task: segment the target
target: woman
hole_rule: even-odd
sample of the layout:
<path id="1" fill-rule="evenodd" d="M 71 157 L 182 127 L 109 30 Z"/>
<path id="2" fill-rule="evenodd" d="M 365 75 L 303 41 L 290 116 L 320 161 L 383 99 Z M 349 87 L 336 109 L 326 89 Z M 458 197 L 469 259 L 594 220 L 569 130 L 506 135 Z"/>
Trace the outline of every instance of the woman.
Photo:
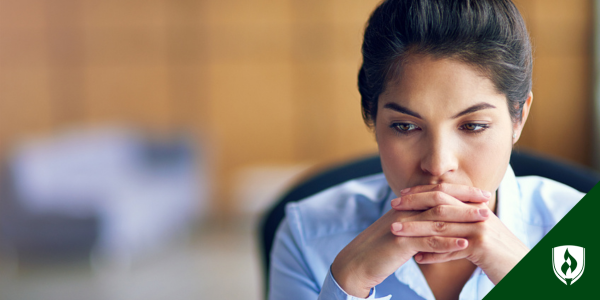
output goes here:
<path id="1" fill-rule="evenodd" d="M 372 13 L 365 32 L 363 46 L 363 64 L 358 76 L 364 120 L 374 130 L 382 162 L 383 174 L 351 181 L 286 207 L 286 218 L 278 230 L 272 253 L 270 299 L 410 299 L 482 299 L 584 195 L 566 186 L 540 177 L 516 178 L 508 163 L 513 144 L 518 140 L 532 104 L 531 81 L 532 64 L 531 49 L 526 28 L 518 11 L 510 0 L 387 0 Z"/>

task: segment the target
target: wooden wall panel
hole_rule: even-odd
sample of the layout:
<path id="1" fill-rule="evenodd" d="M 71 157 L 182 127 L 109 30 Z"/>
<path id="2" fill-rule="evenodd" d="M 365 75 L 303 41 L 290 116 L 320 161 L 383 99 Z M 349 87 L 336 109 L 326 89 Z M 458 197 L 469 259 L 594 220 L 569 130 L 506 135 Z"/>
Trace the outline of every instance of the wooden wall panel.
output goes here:
<path id="1" fill-rule="evenodd" d="M 189 132 L 197 132 L 207 127 L 208 113 L 207 102 L 210 78 L 206 67 L 209 55 L 209 43 L 207 43 L 207 35 L 209 31 L 203 20 L 203 14 L 205 1 L 189 0 L 172 0 L 165 2 L 166 28 L 166 44 L 168 75 L 168 92 L 171 109 L 170 123 L 172 127 L 184 129 Z"/>
<path id="2" fill-rule="evenodd" d="M 146 65 L 137 67 L 125 66 L 91 66 L 86 69 L 86 93 L 84 99 L 84 109 L 85 119 L 94 123 L 109 122 L 140 124 L 151 129 L 157 130 L 169 127 L 171 108 L 168 97 L 168 71 L 165 65 Z"/>
<path id="3" fill-rule="evenodd" d="M 210 0 L 206 1 L 202 1 L 203 11 L 202 18 L 208 23 L 221 23 L 245 25 L 250 23 L 266 23 L 283 25 L 290 22 L 291 5 L 295 0 L 281 0 L 279 1 L 265 0 Z"/>
<path id="4" fill-rule="evenodd" d="M 341 1 L 334 1 L 333 28 L 333 48 L 332 67 L 334 71 L 334 75 L 331 81 L 335 92 L 333 99 L 334 113 L 334 156 L 341 160 L 357 156 L 378 152 L 374 136 L 370 129 L 366 127 L 362 120 L 360 104 L 361 100 L 357 85 L 357 75 L 361 65 L 361 53 L 362 37 L 366 20 L 378 1 L 353 1 L 345 3 Z"/>
<path id="5" fill-rule="evenodd" d="M 293 106 L 290 101 L 291 69 L 288 64 L 278 64 L 222 63 L 210 65 L 210 83 L 209 126 L 215 154 L 214 160 L 216 164 L 218 177 L 223 184 L 221 194 L 224 197 L 230 196 L 229 191 L 236 171 L 245 166 L 254 164 L 267 163 L 288 163 L 293 161 L 293 151 L 292 112 Z"/>
<path id="6" fill-rule="evenodd" d="M 155 28 L 158 32 L 163 31 L 167 21 L 167 3 L 172 1 L 158 0 L 104 0 L 100 1 L 92 0 L 79 0 L 82 5 L 85 27 L 122 29 L 129 28 Z M 53 0 L 46 0 L 50 4 Z"/>
<path id="7" fill-rule="evenodd" d="M 515 2 L 523 14 L 530 32 L 534 51 L 534 64 L 533 85 L 534 101 L 530 116 L 518 146 L 538 151 L 549 155 L 585 165 L 591 165 L 591 152 L 592 118 L 591 114 L 592 100 L 592 1 L 584 0 L 569 1 L 551 0 L 524 0 Z"/>
<path id="8" fill-rule="evenodd" d="M 293 6 L 293 31 L 294 35 L 293 60 L 295 67 L 295 80 L 294 101 L 296 105 L 296 123 L 298 159 L 320 162 L 344 160 L 357 155 L 376 152 L 376 147 L 372 135 L 363 124 L 360 112 L 360 97 L 357 90 L 356 81 L 361 59 L 360 48 L 364 24 L 369 13 L 376 5 L 377 1 L 346 1 L 342 3 L 334 1 L 294 1 Z"/>
<path id="9" fill-rule="evenodd" d="M 48 66 L 48 47 L 46 39 L 46 31 L 39 29 L 20 28 L 16 29 L 3 29 L 0 32 L 0 38 L 3 42 L 0 45 L 0 66 L 3 68 L 17 69 L 38 68 Z"/>
<path id="10" fill-rule="evenodd" d="M 209 148 L 217 211 L 227 212 L 232 209 L 230 199 L 235 176 L 243 167 L 260 164 L 330 163 L 377 151 L 374 137 L 362 122 L 356 78 L 360 63 L 360 46 L 365 22 L 379 0 L 221 0 L 0 0 L 0 154 L 15 140 L 42 133 L 54 132 L 69 127 L 118 122 L 131 124 L 155 132 L 187 131 L 200 137 Z M 591 54 L 592 0 L 517 0 L 517 4 L 525 16 L 535 48 L 534 87 L 535 100 L 531 117 L 519 145 L 572 161 L 588 164 L 590 160 Z"/>
<path id="11" fill-rule="evenodd" d="M 285 24 L 271 24 L 267 22 L 253 23 L 243 25 L 222 23 L 218 24 L 209 24 L 207 30 L 209 43 L 207 44 L 210 59 L 209 63 L 230 62 L 249 62 L 256 63 L 289 62 L 290 58 L 291 42 L 292 37 L 290 33 L 289 25 Z"/>
<path id="12" fill-rule="evenodd" d="M 50 95 L 49 77 L 47 68 L 40 67 L 36 68 L 2 68 L 0 75 L 0 152 L 1 155 L 12 142 L 17 142 L 23 139 L 27 136 L 35 136 L 49 133 L 54 125 L 54 121 L 52 112 L 55 110 Z"/>
<path id="13" fill-rule="evenodd" d="M 374 136 L 370 129 L 365 125 L 362 119 L 360 103 L 361 99 L 357 89 L 356 79 L 359 66 L 355 63 L 351 62 L 345 63 L 337 63 L 333 65 L 334 75 L 331 81 L 335 91 L 332 103 L 333 122 L 332 127 L 333 137 L 332 142 L 333 154 L 331 159 L 334 161 L 343 161 L 358 156 L 365 155 L 377 152 L 377 147 Z"/>
<path id="14" fill-rule="evenodd" d="M 26 29 L 44 31 L 47 25 L 46 20 L 47 0 L 2 0 L 0 3 L 0 28 L 10 31 Z"/>

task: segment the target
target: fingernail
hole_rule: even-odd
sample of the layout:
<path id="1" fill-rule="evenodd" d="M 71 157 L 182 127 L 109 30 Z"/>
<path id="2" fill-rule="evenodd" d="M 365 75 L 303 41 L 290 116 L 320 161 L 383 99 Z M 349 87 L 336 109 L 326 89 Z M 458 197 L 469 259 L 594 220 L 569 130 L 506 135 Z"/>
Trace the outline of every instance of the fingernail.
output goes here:
<path id="1" fill-rule="evenodd" d="M 392 230 L 397 232 L 402 230 L 403 227 L 401 223 L 393 223 L 392 226 Z"/>
<path id="2" fill-rule="evenodd" d="M 392 207 L 396 207 L 399 206 L 400 202 L 401 204 L 401 198 L 395 198 L 397 199 L 393 199 L 391 202 Z"/>
<path id="3" fill-rule="evenodd" d="M 457 245 L 462 248 L 466 247 L 467 243 L 467 241 L 463 239 L 459 239 L 458 241 L 457 239 Z"/>
<path id="4" fill-rule="evenodd" d="M 404 195 L 408 193 L 409 191 L 410 193 L 411 188 L 406 188 L 400 191 L 401 195 Z"/>
<path id="5" fill-rule="evenodd" d="M 487 191 L 483 191 L 482 189 L 482 195 L 487 198 L 490 198 L 491 196 L 491 192 Z"/>
<path id="6" fill-rule="evenodd" d="M 416 254 L 414 257 L 415 261 L 419 262 L 420 261 L 423 259 L 423 255 L 420 253 Z"/>
<path id="7" fill-rule="evenodd" d="M 489 215 L 489 210 L 487 209 L 479 209 L 479 214 L 483 217 L 488 217 Z"/>

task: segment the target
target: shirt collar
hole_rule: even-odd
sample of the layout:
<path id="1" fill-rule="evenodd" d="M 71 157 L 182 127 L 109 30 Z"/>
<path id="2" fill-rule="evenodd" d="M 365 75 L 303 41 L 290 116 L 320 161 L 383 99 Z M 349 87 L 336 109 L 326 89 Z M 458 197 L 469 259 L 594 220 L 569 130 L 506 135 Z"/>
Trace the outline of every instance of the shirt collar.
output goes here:
<path id="1" fill-rule="evenodd" d="M 509 165 L 498 190 L 497 215 L 504 225 L 518 238 L 526 245 L 529 245 L 523 214 L 520 188 L 515 175 L 511 167 Z"/>

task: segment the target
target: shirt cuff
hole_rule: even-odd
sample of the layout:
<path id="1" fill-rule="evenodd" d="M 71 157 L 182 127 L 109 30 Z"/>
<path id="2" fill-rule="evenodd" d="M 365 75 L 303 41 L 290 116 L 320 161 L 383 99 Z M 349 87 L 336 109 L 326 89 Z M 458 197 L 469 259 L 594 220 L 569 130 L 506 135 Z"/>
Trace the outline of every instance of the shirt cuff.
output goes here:
<path id="1" fill-rule="evenodd" d="M 368 298 L 361 298 L 350 295 L 345 292 L 339 285 L 335 280 L 332 274 L 330 269 L 324 282 L 319 299 L 320 300 L 330 300 L 328 299 L 337 300 L 388 300 L 391 298 L 391 294 L 385 297 L 379 298 L 375 298 L 375 287 L 371 288 Z M 325 296 L 329 294 L 331 296 Z"/>

